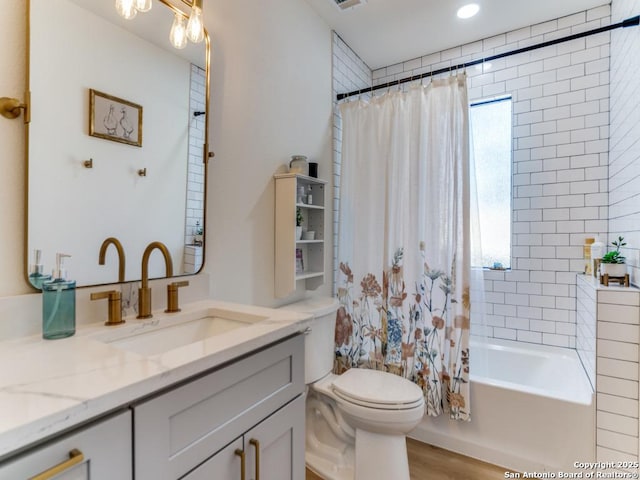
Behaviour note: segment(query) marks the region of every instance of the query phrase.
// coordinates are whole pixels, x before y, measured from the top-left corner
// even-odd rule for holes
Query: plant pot
[[[606,274],[611,277],[624,277],[627,272],[627,268],[626,264],[601,263],[600,268],[601,276]]]
[[[300,240],[302,236],[302,226],[296,226],[295,234],[295,238],[296,240]]]
[[[305,240],[314,240],[315,238],[315,231],[304,231],[303,234],[302,239]]]

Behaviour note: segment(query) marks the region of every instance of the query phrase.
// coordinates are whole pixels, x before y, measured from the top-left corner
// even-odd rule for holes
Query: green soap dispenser
[[[64,268],[64,262],[70,255],[58,253],[56,256],[56,268],[53,273],[52,280],[42,283],[43,297],[43,339],[59,339],[75,335],[76,282],[66,279],[66,271]]]

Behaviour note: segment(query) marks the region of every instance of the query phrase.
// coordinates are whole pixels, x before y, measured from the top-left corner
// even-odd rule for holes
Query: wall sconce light
[[[204,26],[202,16],[202,0],[193,0],[191,12],[187,25],[187,36],[190,41],[194,43],[200,43],[204,38]]]
[[[185,27],[185,15],[181,13],[176,12],[173,23],[171,27],[169,38],[172,45],[177,49],[182,49],[186,47],[188,40],[194,43],[198,43],[204,40],[204,27],[202,11],[202,4],[203,0],[191,0],[191,12],[187,23]],[[119,14],[126,19],[132,19],[136,16],[138,12],[148,12],[152,7],[152,0],[116,0],[115,7]]]
[[[171,28],[169,37],[170,41],[174,48],[178,49],[182,49],[186,47],[188,38],[187,37],[186,29],[183,16],[179,13],[175,13],[174,20]]]

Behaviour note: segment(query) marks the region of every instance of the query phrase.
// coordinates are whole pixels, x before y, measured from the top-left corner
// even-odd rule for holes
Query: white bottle
[[[600,238],[596,236],[595,242],[591,246],[591,261],[594,262],[594,266],[593,270],[594,276],[598,277],[599,273],[599,268],[596,268],[597,263],[595,261],[602,258],[605,253],[605,244],[598,239]]]
[[[594,259],[602,258],[603,257],[605,252],[605,248],[604,243],[600,241],[598,237],[596,237],[595,241],[591,246],[591,258]]]

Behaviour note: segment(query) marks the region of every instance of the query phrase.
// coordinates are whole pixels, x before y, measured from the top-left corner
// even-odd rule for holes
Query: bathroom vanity
[[[86,327],[69,339],[53,342],[32,338],[6,342],[0,349],[0,359],[6,365],[15,364],[15,372],[0,375],[0,479],[26,479],[47,471],[50,475],[35,478],[88,479],[92,480],[242,478],[242,469],[251,478],[304,479],[304,336],[299,333],[307,327],[308,317],[291,312],[207,301],[188,306],[178,317],[161,314],[146,322],[132,320],[123,327]],[[247,321],[244,326],[229,327],[229,322]],[[193,342],[193,324],[200,328]],[[202,328],[204,317],[209,330]]]

